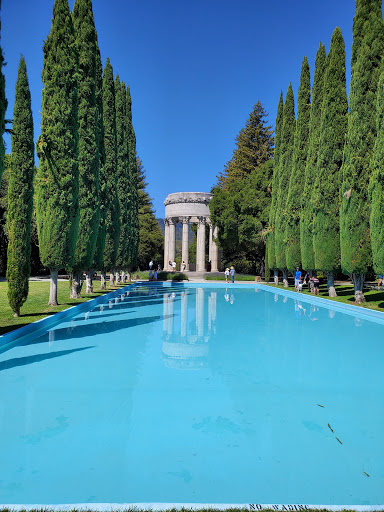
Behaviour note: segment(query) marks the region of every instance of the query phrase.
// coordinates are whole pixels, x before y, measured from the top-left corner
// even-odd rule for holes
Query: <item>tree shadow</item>
[[[89,346],[75,349],[60,351],[53,352],[46,354],[42,354],[38,355],[15,358],[0,362],[0,371],[6,370],[17,367],[32,364],[38,362],[71,354],[72,353],[94,348],[94,346]]]

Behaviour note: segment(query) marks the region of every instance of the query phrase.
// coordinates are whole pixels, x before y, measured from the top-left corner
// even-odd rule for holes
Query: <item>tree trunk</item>
[[[278,270],[276,269],[274,269],[274,283],[277,287],[279,281],[278,274]]]
[[[88,294],[92,294],[93,292],[93,270],[88,270],[86,273],[86,293]]]
[[[109,285],[110,288],[114,286],[114,275],[113,270],[110,274]]]
[[[121,272],[117,271],[115,273],[115,285],[121,284],[120,283],[120,273]]]
[[[288,288],[288,281],[287,270],[284,270],[282,271],[283,275],[283,281],[284,287]]]
[[[265,264],[264,257],[261,261],[260,266],[260,276],[265,278]]]
[[[100,290],[106,290],[106,273],[103,269],[101,272],[101,279]]]
[[[124,283],[126,282],[126,279],[125,272],[126,271],[122,270],[121,277],[121,282]]]
[[[20,317],[20,308],[18,308],[16,312],[15,310],[13,317],[17,318]]]
[[[337,294],[335,289],[334,278],[334,273],[332,272],[328,272],[327,275],[327,281],[329,297],[337,297]]]
[[[127,272],[126,275],[126,282],[131,282],[131,276],[129,272]]]
[[[71,289],[70,298],[76,299],[81,298],[80,292],[81,290],[81,286],[82,272],[76,271],[72,274],[72,284]]]
[[[365,297],[363,291],[365,277],[365,273],[358,273],[356,274],[352,274],[352,280],[354,285],[355,297],[355,302],[359,304],[362,303],[366,302]]]
[[[51,273],[50,282],[50,292],[48,305],[58,306],[57,297],[57,289],[58,269],[56,268],[53,269],[50,269],[50,275]]]

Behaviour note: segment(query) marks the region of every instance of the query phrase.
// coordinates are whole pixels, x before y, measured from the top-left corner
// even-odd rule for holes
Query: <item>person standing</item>
[[[315,276],[314,275],[311,279],[311,280],[313,284],[313,291],[314,295],[319,295],[319,279]]]
[[[152,270],[153,265],[153,261],[151,260],[149,263],[149,269]]]
[[[226,268],[225,271],[225,275],[226,283],[228,283],[229,275],[229,268]]]
[[[230,273],[231,279],[231,283],[234,283],[235,270],[233,266],[231,266]]]
[[[294,290],[297,291],[298,291],[299,287],[299,284],[301,280],[301,270],[300,272],[299,267],[296,268],[295,277],[295,283]]]
[[[176,272],[176,263],[174,260],[172,263],[172,271],[175,272]]]

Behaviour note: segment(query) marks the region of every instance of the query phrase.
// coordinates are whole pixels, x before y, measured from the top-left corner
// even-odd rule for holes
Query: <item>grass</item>
[[[69,281],[58,281],[58,306],[48,306],[50,282],[46,281],[37,282],[33,281],[29,283],[29,293],[28,298],[21,309],[21,316],[17,318],[13,318],[13,312],[8,303],[7,292],[7,282],[0,282],[0,335],[4,334],[15,329],[56,313],[69,308],[73,306],[114,290],[128,284],[123,284],[117,287],[108,289],[105,291],[100,291],[100,281],[94,281],[94,290],[93,294],[82,293],[82,299],[69,299],[70,294]],[[85,283],[83,289],[85,291]]]
[[[213,273],[215,274],[208,274],[204,275],[204,279],[207,280],[212,281],[225,281],[225,275],[222,273],[217,274]],[[235,282],[238,281],[255,281],[255,275],[241,274],[235,274]],[[230,276],[228,279],[230,283]]]
[[[354,288],[352,284],[348,284],[336,285],[335,288],[338,296],[334,298],[328,296],[327,284],[320,285],[319,297],[347,304],[354,305],[365,308],[384,312],[384,290],[380,290],[364,289],[364,295],[367,302],[360,304],[356,304],[354,296]],[[287,290],[294,291],[294,287],[284,288],[283,284],[276,287]],[[305,285],[301,294],[312,295],[307,289]],[[276,286],[271,283],[263,283],[273,288]]]

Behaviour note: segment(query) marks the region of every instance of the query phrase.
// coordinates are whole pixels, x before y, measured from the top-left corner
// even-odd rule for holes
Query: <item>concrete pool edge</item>
[[[52,326],[63,320],[74,316],[85,309],[91,309],[96,305],[106,300],[110,300],[107,297],[111,298],[137,286],[137,283],[133,283],[121,288],[109,292],[61,311],[48,316],[24,326],[13,330],[0,336],[0,349],[4,348],[7,345],[16,341],[21,338]]]
[[[138,512],[143,511],[154,511],[189,510],[194,511],[213,510],[240,510],[255,511],[260,510],[287,511],[295,511],[299,512],[304,511],[320,510],[337,512],[342,511],[371,512],[384,510],[384,505],[332,505],[286,504],[232,504],[202,503],[92,503],[77,503],[73,504],[60,504],[56,505],[40,504],[0,504],[0,511],[7,510],[21,511],[26,510],[30,511],[34,510],[45,511],[87,511],[91,512],[118,511],[134,510]]]

